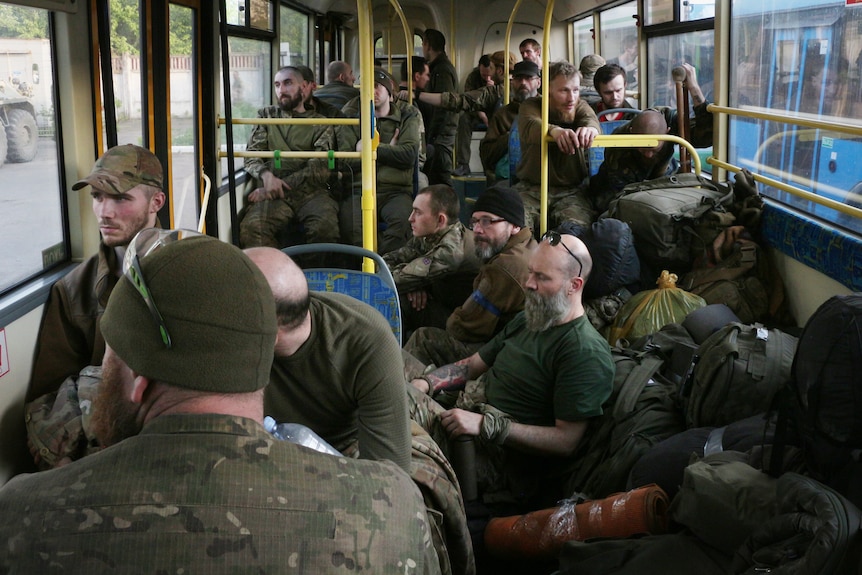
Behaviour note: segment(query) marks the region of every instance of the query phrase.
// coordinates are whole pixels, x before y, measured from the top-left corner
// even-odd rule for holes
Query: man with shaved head
[[[617,197],[626,185],[675,173],[680,166],[673,157],[674,143],[660,142],[655,148],[608,148],[605,152],[605,158],[597,174],[590,179],[589,195],[595,209],[600,213],[606,211],[611,201]],[[712,145],[712,114],[707,111],[707,103],[697,82],[694,66],[683,64],[687,74],[686,82],[694,108],[695,116],[689,120],[691,131],[690,141],[694,147],[707,147]],[[646,110],[626,124],[617,129],[614,133],[647,134],[668,134],[680,136],[677,109],[667,107],[658,107]]]
[[[284,253],[272,248],[251,248],[245,252],[262,272],[275,296],[278,327],[270,383],[264,394],[264,412],[279,422],[291,422],[306,425],[337,449],[345,453],[358,448],[359,457],[366,459],[389,459],[410,473],[410,432],[407,414],[402,361],[399,345],[384,317],[371,306],[343,294],[310,292],[303,271]]]
[[[596,332],[586,315],[582,301],[583,288],[592,268],[592,260],[585,244],[574,236],[551,232],[545,235],[530,257],[525,308],[497,336],[471,356],[412,380],[412,414],[442,446],[457,438],[476,438],[479,489],[487,499],[509,498],[525,510],[551,505],[566,493],[566,480],[578,462],[572,458],[592,418],[600,415],[613,386],[614,367],[607,342]],[[445,409],[430,398],[462,388],[453,409]]]

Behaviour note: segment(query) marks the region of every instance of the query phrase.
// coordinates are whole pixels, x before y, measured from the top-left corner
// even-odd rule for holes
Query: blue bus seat
[[[509,181],[512,185],[517,183],[516,170],[521,158],[521,150],[517,118],[517,116],[514,120],[509,133],[509,142],[508,146],[509,150],[508,154],[509,162]]]
[[[361,258],[368,258],[374,260],[377,270],[375,274],[352,269],[332,268],[311,268],[303,270],[307,279],[309,287],[312,291],[341,293],[355,298],[374,307],[386,318],[400,346],[402,342],[402,326],[400,302],[395,282],[389,268],[379,254],[361,247],[345,244],[320,243],[289,246],[281,251],[292,257],[305,254],[336,253]]]
[[[617,128],[626,124],[631,120],[633,116],[640,114],[640,110],[628,108],[615,108],[602,111],[598,113],[598,117],[616,113],[623,113],[627,115],[624,119],[600,122],[601,132],[604,135],[612,134]],[[596,175],[602,162],[604,161],[604,147],[596,146],[591,146],[589,150],[589,158],[590,176]]]

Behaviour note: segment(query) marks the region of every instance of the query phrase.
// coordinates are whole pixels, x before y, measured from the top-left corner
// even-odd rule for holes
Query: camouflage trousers
[[[411,461],[410,476],[419,488],[424,500],[433,543],[438,556],[442,575],[472,575],[476,573],[475,559],[462,496],[457,476],[449,461],[439,446],[417,422],[411,421]],[[358,442],[354,441],[341,451],[346,457],[359,458]]]
[[[462,485],[474,480],[476,491],[484,504],[516,513],[521,513],[553,506],[566,495],[564,490],[574,469],[575,461],[530,455],[504,447],[498,440],[484,439],[496,437],[517,420],[486,402],[484,379],[468,381],[464,390],[455,395],[440,394],[434,399],[408,385],[408,408],[411,419],[427,431],[451,461],[459,460],[459,465],[455,468]],[[475,451],[474,460],[470,462],[468,471],[473,477],[464,477],[465,466],[456,453],[462,442],[457,439],[450,438],[440,422],[440,414],[447,408],[437,402],[438,397],[449,406],[474,412],[484,415],[481,435],[470,439]]]
[[[594,209],[588,195],[588,188],[584,185],[567,188],[554,187],[548,189],[548,229],[552,229],[564,222],[570,221],[582,226],[588,227],[594,222],[598,214]],[[520,182],[513,187],[520,194],[524,204],[526,225],[532,228],[535,234],[539,234],[541,229],[541,206],[539,186]]]
[[[485,342],[470,343],[460,342],[443,329],[434,327],[422,327],[413,332],[403,349],[424,365],[434,365],[438,367],[452,363],[470,356],[482,346]]]
[[[378,190],[376,196],[378,223],[378,253],[382,255],[403,247],[412,234],[409,218],[412,211],[412,188],[392,190]],[[343,242],[362,246],[362,222],[361,199],[358,195],[353,195],[341,202],[339,221]]]
[[[306,243],[339,242],[338,219],[338,204],[327,191],[312,196],[302,203],[290,199],[268,200],[249,204],[240,222],[240,243],[243,248],[262,246],[280,248],[288,244],[282,240],[289,224],[297,219],[304,229],[304,238]]]

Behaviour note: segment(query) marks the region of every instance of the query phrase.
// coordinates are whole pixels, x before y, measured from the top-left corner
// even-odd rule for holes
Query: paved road
[[[60,203],[60,188],[55,143],[51,140],[41,138],[36,158],[29,163],[13,164],[7,163],[0,167],[0,291],[42,270],[42,250],[61,242],[63,237]]]

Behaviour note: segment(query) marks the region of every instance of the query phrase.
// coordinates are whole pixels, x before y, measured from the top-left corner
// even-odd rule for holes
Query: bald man
[[[350,453],[358,447],[359,457],[372,460],[389,459],[410,473],[411,436],[407,413],[402,359],[399,346],[385,318],[371,306],[343,294],[310,292],[303,272],[287,255],[273,248],[250,248],[245,253],[261,270],[274,294],[278,321],[274,360],[264,398],[265,413],[279,422],[292,422],[306,425],[340,451]]]
[[[675,173],[680,166],[673,157],[674,144],[664,141],[654,148],[608,148],[605,152],[605,158],[597,174],[590,179],[589,195],[595,209],[599,214],[603,213],[626,185]],[[694,67],[689,64],[683,64],[686,74],[686,83],[694,109],[694,116],[690,121],[690,143],[699,148],[712,146],[713,127],[712,115],[707,109],[707,103],[698,84]],[[652,134],[668,134],[680,136],[677,109],[663,106],[646,110],[630,122],[617,129],[613,133]]]
[[[489,501],[488,495],[508,497],[524,510],[537,509],[554,502],[567,493],[566,480],[578,462],[572,458],[592,418],[602,414],[602,405],[611,393],[614,369],[608,344],[591,325],[585,313],[582,298],[583,288],[592,268],[592,260],[586,246],[576,237],[552,232],[545,235],[530,257],[525,308],[491,341],[470,357],[438,369],[411,382],[414,388],[412,414],[442,445],[459,438],[477,438],[479,454],[479,489]],[[457,397],[454,408],[446,410],[430,398],[465,387]]]

